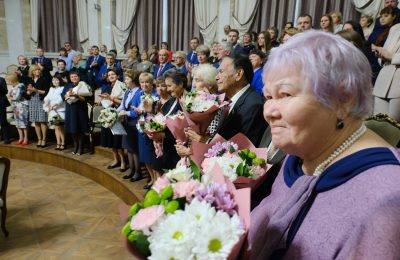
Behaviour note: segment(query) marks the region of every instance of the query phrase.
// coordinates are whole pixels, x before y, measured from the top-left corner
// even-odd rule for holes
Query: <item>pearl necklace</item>
[[[356,141],[366,132],[367,128],[365,125],[363,125],[357,130],[339,146],[333,152],[328,158],[318,165],[314,171],[313,175],[316,176],[320,175],[331,162],[342,153],[347,149]]]

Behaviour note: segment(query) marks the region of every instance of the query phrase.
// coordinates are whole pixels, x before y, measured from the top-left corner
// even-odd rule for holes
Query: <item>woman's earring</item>
[[[339,129],[343,129],[345,125],[343,120],[338,119],[337,122],[336,128]]]

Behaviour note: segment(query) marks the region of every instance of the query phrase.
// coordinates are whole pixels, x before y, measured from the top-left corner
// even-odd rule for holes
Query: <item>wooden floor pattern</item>
[[[8,208],[7,227],[10,233],[9,237],[0,236],[0,259],[132,259],[123,246],[120,231],[123,225],[118,214],[118,205],[123,202],[114,194],[94,181],[74,173],[56,167],[20,160],[12,159],[8,191]]]

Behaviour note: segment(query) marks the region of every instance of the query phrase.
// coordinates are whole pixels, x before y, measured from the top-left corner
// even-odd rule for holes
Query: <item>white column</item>
[[[101,43],[98,44],[103,44],[107,45],[108,50],[113,48],[111,25],[112,25],[112,7],[111,0],[101,0]]]
[[[221,41],[219,40],[224,37],[224,26],[226,25],[230,25],[230,19],[232,11],[231,2],[233,3],[233,0],[220,0],[219,2],[218,15],[218,22],[217,37],[217,41]]]
[[[163,23],[162,30],[162,41],[163,41],[167,42],[168,38],[168,0],[163,0],[162,9],[162,25]]]
[[[102,10],[98,10],[95,8],[101,8],[97,0],[87,0],[87,6],[88,24],[89,44],[91,46],[95,45],[99,45],[101,44],[99,40],[99,28],[98,17],[101,11]]]
[[[4,0],[5,10],[6,22],[7,36],[9,56],[9,64],[17,64],[17,59],[18,55],[25,53],[24,46],[23,23],[23,17],[22,0]]]
[[[300,0],[296,0],[295,7],[295,13],[293,21],[295,29],[296,27],[297,29],[297,19],[301,14],[300,15],[301,6],[301,2]]]

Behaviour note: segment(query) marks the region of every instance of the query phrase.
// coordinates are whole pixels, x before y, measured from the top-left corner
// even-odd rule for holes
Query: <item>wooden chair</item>
[[[387,115],[385,114],[380,113],[378,114],[370,117],[366,119],[365,120],[364,122],[366,126],[377,134],[390,144],[393,146],[395,146],[399,147],[400,143],[400,123],[395,120]]]
[[[10,161],[8,158],[2,157],[0,155],[0,200],[1,220],[1,228],[6,238],[7,236],[8,238],[9,233],[6,228],[5,225],[7,213],[6,200],[6,195],[8,184],[8,180],[10,169]]]

